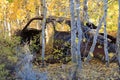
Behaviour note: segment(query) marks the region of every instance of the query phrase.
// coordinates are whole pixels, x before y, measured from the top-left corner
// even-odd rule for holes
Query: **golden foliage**
[[[30,17],[32,17],[36,16],[36,6],[40,6],[41,4],[40,0],[26,0],[28,1],[22,0],[14,0],[10,3],[6,0],[0,0],[0,20],[3,20],[3,17],[4,19],[6,15],[7,20],[12,21],[18,19],[18,20],[22,20],[22,21],[26,19],[26,17],[29,13]],[[61,0],[63,1],[57,0],[48,0],[46,1],[47,5],[47,15],[59,16],[64,17],[70,17],[69,8],[69,0]],[[108,4],[107,23],[107,30],[108,32],[112,31],[116,31],[117,30],[118,22],[118,2],[116,1],[114,1]],[[99,20],[103,14],[103,1],[97,0],[89,0],[88,3],[88,13],[90,21],[96,24],[98,24]],[[83,1],[85,0],[81,0],[81,4],[80,9],[81,7],[81,13],[84,14],[82,13],[83,9]],[[103,27],[101,30],[102,33],[103,29]]]
[[[19,9],[19,11],[18,9],[16,13],[17,15],[17,19],[22,20],[25,18],[26,13],[23,9]]]

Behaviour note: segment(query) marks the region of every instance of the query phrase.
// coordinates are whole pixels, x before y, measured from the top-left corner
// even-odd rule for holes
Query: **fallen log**
[[[86,42],[83,41],[81,45],[81,51],[83,56],[89,55],[88,54],[89,50],[91,46],[93,39],[93,38],[95,35],[95,29],[93,29],[87,25],[87,26],[82,25],[83,36],[85,37],[82,37],[86,39]],[[31,39],[34,39],[34,35],[35,36],[41,33],[41,30],[39,30],[32,28],[28,28],[29,25],[32,21],[37,20],[43,20],[43,17],[38,17],[30,19],[23,29],[22,28],[21,34],[20,36],[22,37],[22,41],[26,43],[27,41],[29,45]],[[104,38],[103,33],[101,33],[98,35],[97,42],[94,52],[93,51],[94,56],[99,55],[103,54],[101,55],[106,56],[104,55],[104,51],[103,47],[105,47],[103,46],[104,42]],[[72,33],[68,32],[56,31],[54,37],[55,40],[63,40],[65,42],[69,42],[70,44],[71,34]],[[53,22],[63,23],[63,22],[68,25],[71,26],[70,23],[71,23],[70,19],[62,17],[57,17],[51,16],[46,19],[46,24],[48,23],[52,23],[50,22],[55,23]],[[116,49],[116,45],[115,44],[113,43],[116,43],[111,41],[116,41],[115,38],[111,37],[113,36],[108,35],[108,52],[110,53],[112,53],[110,52],[115,53]],[[67,46],[66,46],[63,44],[62,44],[63,46],[61,47],[65,48],[64,52],[66,49],[67,48],[69,47]],[[41,42],[39,41],[36,42],[36,46],[37,45],[41,43],[37,43],[37,42]],[[99,45],[102,46],[102,48],[98,48]],[[94,28],[97,26],[93,25],[94,27]],[[55,25],[54,26],[55,28]]]

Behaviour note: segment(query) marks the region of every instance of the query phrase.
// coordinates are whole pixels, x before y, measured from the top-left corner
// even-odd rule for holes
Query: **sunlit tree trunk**
[[[108,48],[107,37],[106,24],[107,11],[107,8],[108,0],[104,0],[104,16],[105,14],[104,19],[104,47],[105,57],[105,61],[107,61],[106,65],[109,66],[109,61],[108,50],[107,46]]]
[[[4,19],[4,36],[6,39],[7,35],[7,17],[6,12],[7,14],[6,10],[6,8],[3,15],[4,17],[3,21]]]
[[[77,55],[78,59],[77,57],[78,67],[81,68],[82,68],[81,53],[80,49],[82,38],[82,31],[81,27],[80,14],[79,16],[80,12],[80,0],[76,0],[76,5],[77,19],[77,26],[78,38],[77,51]]]
[[[74,7],[74,0],[70,0],[70,8],[71,22],[71,52],[72,58],[72,62],[76,62],[76,49],[77,51],[76,44],[75,40],[76,38],[76,31],[75,18],[75,14],[74,10],[75,12]]]
[[[120,71],[120,0],[118,0],[119,6],[119,13],[118,26],[117,39],[117,44],[116,42],[117,48],[117,52],[116,50],[117,55],[119,68],[119,73]]]
[[[9,37],[11,37],[11,23],[9,22],[7,22],[7,32]]]
[[[6,28],[7,24],[7,22],[8,21],[4,20],[4,36],[6,39],[7,31],[7,26]]]
[[[45,32],[46,20],[47,9],[46,6],[46,0],[41,1],[43,2],[43,16],[42,29],[42,57],[41,55],[42,59],[42,66],[44,66],[44,62],[45,52]]]
[[[4,34],[5,38],[10,37],[11,37],[11,26],[10,21],[9,23],[6,19],[8,18],[4,19]]]

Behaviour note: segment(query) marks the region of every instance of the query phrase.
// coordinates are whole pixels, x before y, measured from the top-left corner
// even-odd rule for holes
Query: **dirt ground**
[[[117,63],[113,62],[115,63],[110,63],[109,67],[106,66],[105,63],[102,62],[102,61],[95,59],[93,59],[88,63],[83,62],[82,64],[82,68],[80,71],[76,66],[76,65],[70,62],[67,64],[61,64],[63,63],[59,64],[61,63],[57,64],[50,64],[45,67],[47,68],[40,68],[40,71],[46,71],[48,74],[48,80],[120,80],[120,75]],[[76,75],[74,78],[73,75]]]

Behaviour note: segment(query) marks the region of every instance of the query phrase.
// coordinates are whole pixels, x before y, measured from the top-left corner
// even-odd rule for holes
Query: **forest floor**
[[[120,80],[120,75],[117,63],[110,63],[109,67],[106,66],[105,63],[102,62],[102,61],[95,59],[93,59],[88,63],[83,62],[82,64],[82,68],[80,71],[76,66],[76,65],[70,62],[71,63],[63,64],[61,63],[57,64],[59,63],[55,64],[50,64],[45,67],[47,68],[40,68],[40,71],[47,71],[48,75],[48,79],[51,80]],[[76,74],[76,77],[73,77],[74,74]]]

